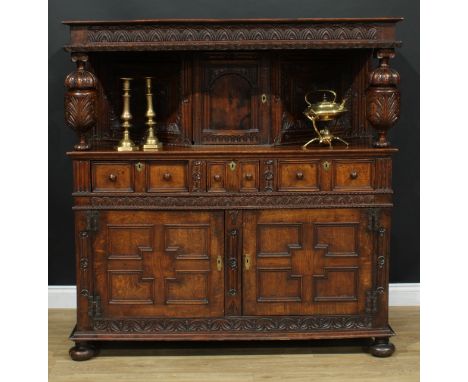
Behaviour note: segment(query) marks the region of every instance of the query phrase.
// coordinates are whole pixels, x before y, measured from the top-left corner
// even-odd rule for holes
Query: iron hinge
[[[101,299],[99,295],[89,295],[88,298],[88,313],[89,317],[100,317],[101,315]]]
[[[379,224],[379,218],[380,210],[377,208],[371,208],[367,210],[368,218],[368,230],[372,232],[380,231],[381,228]]]
[[[86,211],[86,231],[91,232],[97,232],[99,228],[99,213],[100,212],[92,210],[94,211]]]

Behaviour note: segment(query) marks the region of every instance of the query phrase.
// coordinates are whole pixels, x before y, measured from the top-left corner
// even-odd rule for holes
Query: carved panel
[[[274,167],[275,161],[273,160],[266,160],[264,161],[263,162],[263,187],[262,187],[264,191],[271,192],[275,190],[274,183],[275,179],[274,174]]]
[[[206,174],[205,176],[206,168],[206,162],[199,160],[192,160],[191,163],[191,178],[192,176],[191,191],[194,192],[200,192],[206,190]]]

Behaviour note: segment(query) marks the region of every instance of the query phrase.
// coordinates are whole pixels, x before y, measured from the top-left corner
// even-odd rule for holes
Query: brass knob
[[[221,180],[221,176],[219,174],[215,174],[217,175],[214,175],[214,180],[216,181],[220,181]]]
[[[117,175],[113,174],[110,174],[109,176],[109,180],[113,182],[115,182],[117,178]]]
[[[304,177],[304,176],[303,172],[299,171],[300,172],[296,172],[296,177],[298,180],[302,180]]]
[[[249,181],[253,179],[253,175],[251,173],[247,173],[244,175],[245,179]]]
[[[169,173],[166,173],[163,175],[163,179],[167,181],[169,181],[172,177],[173,176]]]
[[[355,171],[354,171],[350,173],[350,178],[353,179],[357,179],[358,175],[359,174]]]

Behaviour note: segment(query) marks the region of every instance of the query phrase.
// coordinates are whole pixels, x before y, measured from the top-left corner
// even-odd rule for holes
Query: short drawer
[[[372,160],[334,160],[332,168],[333,168],[332,187],[333,190],[373,190],[375,162]]]
[[[94,162],[92,165],[92,192],[134,192],[134,168],[131,163],[110,162],[106,163],[102,162]]]
[[[278,191],[316,191],[320,190],[319,181],[319,161],[303,160],[280,160],[278,163]]]
[[[259,161],[252,160],[250,161],[239,161],[240,171],[240,184],[239,191],[244,192],[255,192],[259,191]]]
[[[226,192],[227,190],[228,178],[227,180],[228,174],[228,164],[223,161],[211,161],[207,163],[207,188],[208,192]]]
[[[153,162],[148,162],[147,175],[147,192],[189,192],[188,183],[188,161],[155,161]]]

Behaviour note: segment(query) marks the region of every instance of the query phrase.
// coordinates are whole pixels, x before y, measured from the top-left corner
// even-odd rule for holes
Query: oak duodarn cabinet
[[[395,40],[395,26],[399,18],[371,19],[152,20],[100,22],[70,21],[71,43],[66,46],[78,68],[66,78],[65,117],[67,124],[78,131],[89,129],[69,156],[73,162],[77,285],[77,324],[70,338],[76,343],[69,353],[75,361],[91,358],[99,341],[138,340],[214,340],[371,338],[370,352],[377,356],[390,356],[395,349],[388,339],[394,334],[388,323],[388,279],[392,197],[392,156],[397,150],[388,143],[385,132],[399,119],[399,74],[388,64],[400,42]],[[333,89],[347,101],[349,111],[337,120],[333,131],[350,142],[349,148],[338,143],[331,148],[314,145],[305,150],[300,146],[315,135],[310,123],[303,115],[305,94],[312,89]],[[145,76],[153,76],[156,133],[165,146],[160,151],[117,152],[114,148],[123,135],[119,117],[122,109],[120,77],[133,77],[131,95],[132,139],[140,144],[145,138]]]

